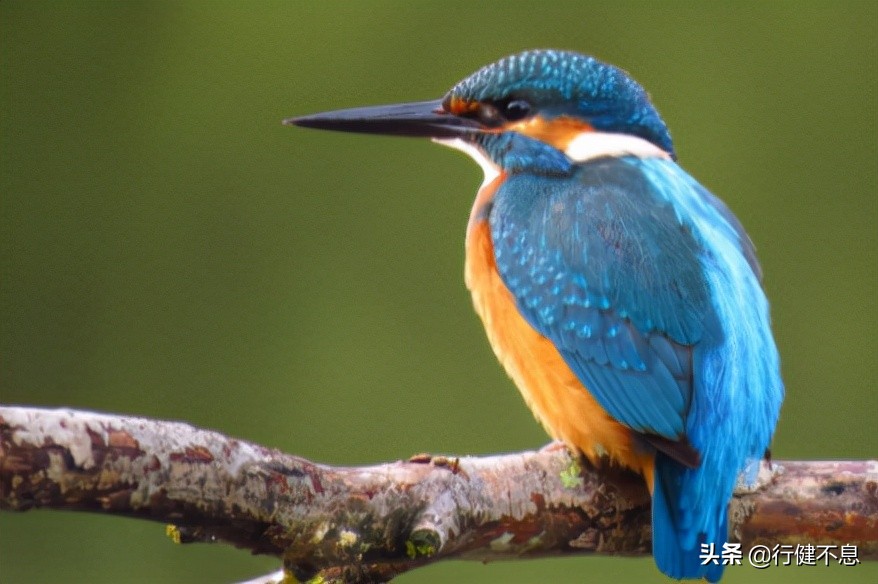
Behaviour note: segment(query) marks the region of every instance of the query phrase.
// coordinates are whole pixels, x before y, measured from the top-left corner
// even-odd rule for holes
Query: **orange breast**
[[[488,222],[482,216],[482,208],[490,199],[505,177],[501,176],[481,189],[472,212],[466,243],[466,283],[471,292],[476,310],[483,322],[491,345],[498,358],[519,389],[526,403],[550,435],[585,455],[596,465],[603,455],[646,475],[649,485],[652,481],[652,455],[636,446],[632,431],[614,420],[597,402],[567,365],[551,341],[532,328],[518,311],[514,299],[497,272]]]

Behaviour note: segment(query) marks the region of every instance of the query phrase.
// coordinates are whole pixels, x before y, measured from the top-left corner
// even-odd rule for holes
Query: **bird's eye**
[[[500,126],[505,122],[513,122],[521,120],[527,117],[531,114],[531,106],[529,102],[519,99],[503,102],[481,102],[478,107],[477,112],[478,119],[487,126],[492,127],[496,127]]]
[[[531,104],[524,100],[512,100],[505,105],[503,113],[505,118],[510,121],[518,121],[528,116],[531,111]]]

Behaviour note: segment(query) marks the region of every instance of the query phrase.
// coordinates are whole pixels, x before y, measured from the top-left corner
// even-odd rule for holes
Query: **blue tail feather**
[[[684,481],[695,479],[700,469],[688,469],[662,453],[656,455],[652,508],[653,540],[653,555],[658,568],[668,576],[678,579],[693,579],[704,578],[711,582],[717,582],[722,576],[725,565],[709,563],[702,566],[701,543],[713,543],[715,553],[720,554],[727,539],[727,514],[723,500],[717,504],[694,508],[683,503],[685,491]],[[718,498],[724,498],[722,494],[717,493]]]

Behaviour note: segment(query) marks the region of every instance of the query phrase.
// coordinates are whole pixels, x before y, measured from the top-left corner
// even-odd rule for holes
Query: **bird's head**
[[[667,128],[643,88],[622,70],[591,57],[572,52],[553,50],[533,50],[506,57],[481,69],[458,83],[441,100],[343,110],[284,120],[288,124],[339,131],[430,137],[450,145],[476,146],[496,164],[508,168],[512,163],[531,164],[528,156],[541,159],[546,165],[561,164],[561,158],[575,157],[578,151],[593,149],[602,138],[619,143],[618,137],[628,138],[627,145],[640,144],[645,149],[673,156],[673,145]],[[589,144],[584,147],[575,140],[583,138]],[[503,160],[511,151],[517,159]]]

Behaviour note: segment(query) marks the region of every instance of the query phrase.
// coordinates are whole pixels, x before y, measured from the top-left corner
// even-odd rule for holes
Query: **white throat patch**
[[[480,188],[490,184],[500,173],[500,168],[483,153],[478,147],[459,138],[432,138],[433,142],[459,150],[470,156],[482,169],[484,173],[484,179]]]

